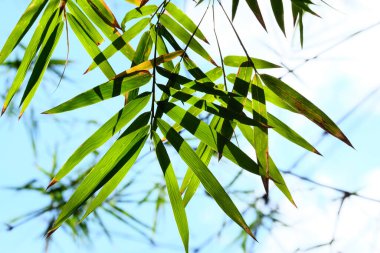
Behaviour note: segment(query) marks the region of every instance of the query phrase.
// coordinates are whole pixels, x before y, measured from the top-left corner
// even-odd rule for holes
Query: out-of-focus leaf
[[[48,1],[49,0],[32,0],[31,2],[19,20],[11,33],[8,37],[0,53],[0,64],[2,64],[11,53],[14,49],[19,43],[28,31],[42,11]]]
[[[182,241],[186,252],[188,252],[189,242],[189,231],[187,219],[184,204],[181,197],[177,180],[175,173],[173,168],[168,154],[160,138],[156,132],[153,132],[153,138],[155,145],[156,152],[157,158],[164,175],[166,183],[167,189],[173,212]]]
[[[285,83],[278,79],[269,75],[263,74],[261,77],[265,85],[270,89],[286,103],[293,108],[323,129],[324,130],[342,141],[348,145],[352,147],[352,145],[348,139],[335,123],[322,111],[311,102],[299,93]]]
[[[20,105],[22,105],[19,118],[21,117],[31,101],[38,87],[42,80],[44,74],[49,64],[49,62],[59,40],[62,33],[64,23],[61,20],[56,26],[54,30],[47,33],[49,37],[41,47],[41,50],[34,66],[31,76],[29,80],[25,91],[24,92]]]
[[[208,168],[200,159],[198,156],[184,139],[172,128],[164,121],[158,118],[157,122],[160,129],[165,136],[172,145],[177,151],[186,164],[190,167],[199,179],[206,190],[214,199],[221,208],[234,222],[240,226],[254,239],[252,232],[244,220],[244,219],[235,205],[229,196],[225,191],[218,181]]]
[[[145,107],[148,102],[150,98],[150,93],[143,93],[138,97],[130,102],[122,109],[118,112],[104,124],[84,142],[81,145],[68,159],[59,171],[53,180],[55,182],[60,180],[66,175],[86,156],[101,146],[125,126],[129,122]],[[144,114],[139,117],[140,121],[144,119],[148,116]]]
[[[82,93],[67,101],[49,110],[44,112],[44,114],[48,114],[59,113],[72,110],[79,108],[97,103],[105,100],[111,98],[115,97],[140,87],[148,83],[151,78],[151,74],[147,71],[139,71],[129,74],[125,75],[121,75],[117,78],[111,80]]]
[[[193,22],[191,18],[190,18],[180,9],[174,4],[170,2],[165,6],[165,10],[185,28],[192,34],[194,33],[195,36],[200,39],[207,43],[209,43],[208,42],[206,38],[197,25]]]

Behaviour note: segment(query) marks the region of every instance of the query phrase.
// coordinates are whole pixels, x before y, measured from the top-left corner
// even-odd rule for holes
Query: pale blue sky
[[[372,90],[380,84],[378,73],[380,51],[378,47],[380,27],[375,27],[327,52],[317,60],[304,65],[296,72],[300,79],[290,75],[284,79],[316,103],[335,120],[339,119]],[[379,93],[376,93],[341,125],[357,150],[351,149],[331,137],[327,138],[317,147],[325,157],[310,155],[295,169],[297,173],[310,176],[317,181],[349,190],[363,190],[364,195],[379,198],[380,187],[377,183],[380,178],[380,157],[378,153],[380,118]],[[276,33],[267,33],[257,29],[259,38],[253,38],[257,33],[244,31],[261,28],[257,26],[249,26],[248,17],[243,5],[239,7],[236,23],[245,42],[254,56],[268,58],[277,63],[283,62],[290,67],[296,66],[306,57],[311,57],[356,31],[379,21],[378,12],[380,5],[377,0],[366,1],[365,7],[357,0],[345,1],[335,1],[334,6],[340,11],[318,6],[323,19],[307,19],[305,33],[306,39],[304,51],[300,50],[297,41],[293,41],[290,35],[287,40]],[[76,123],[75,128],[60,129],[49,116],[36,114],[41,129],[38,141],[38,161],[33,155],[28,135],[22,122],[18,122],[15,117],[1,117],[0,122],[0,158],[2,162],[0,169],[0,187],[20,185],[36,177],[48,182],[35,168],[36,163],[48,169],[51,162],[50,158],[57,143],[66,143],[59,147],[59,160],[61,164],[70,154],[96,127]],[[279,217],[290,224],[293,228],[278,228],[270,235],[260,234],[257,252],[292,252],[298,247],[305,248],[311,245],[328,241],[334,229],[335,216],[339,203],[330,201],[337,195],[327,190],[310,191],[311,185],[301,183],[290,176],[285,176],[299,207],[295,210],[274,188],[272,198],[279,203],[283,215]],[[354,198],[346,202],[337,227],[337,243],[332,252],[378,252],[380,245],[375,239],[380,237],[380,205]],[[98,71],[82,77],[89,61],[72,35],[71,54],[74,64],[67,69],[67,74],[74,82],[64,81],[56,91],[56,83],[45,85],[46,92],[41,91],[32,103],[38,113],[99,83],[104,79]],[[138,241],[125,240],[121,235],[129,234],[127,227],[111,221],[112,226],[117,235],[111,244],[104,237],[96,236],[92,247],[81,242],[73,243],[61,230],[54,235],[57,242],[53,244],[49,252],[109,252],[146,252],[151,248]],[[210,199],[201,197],[194,200],[188,210],[191,227],[191,246],[198,246],[224,219],[220,211]],[[0,252],[43,252],[43,241],[40,235],[41,219],[20,227],[11,232],[0,230]],[[45,200],[34,194],[24,194],[1,190],[0,197],[3,204],[0,210],[0,224],[41,205]],[[23,0],[2,0],[0,4],[0,45],[2,45],[28,3]],[[153,249],[157,252],[182,252],[180,239],[172,219],[171,209],[167,208],[158,231],[160,241],[176,248]],[[273,134],[271,152],[280,168],[287,169],[303,151]],[[114,113],[118,107],[114,100],[96,106],[61,115],[57,118],[76,117],[83,120],[95,118],[101,122]],[[239,233],[235,225],[208,247],[204,252],[237,252],[238,245],[229,246],[230,241]],[[299,117],[292,117],[280,111],[281,116],[311,140],[318,140],[320,130]],[[252,188],[252,184],[261,192],[260,180],[246,176],[240,183]],[[223,37],[223,46],[227,52],[233,53],[237,44],[229,37]],[[137,165],[136,170],[158,171],[148,162]],[[142,214],[148,221],[152,220],[152,209],[133,210]],[[227,181],[231,173],[215,171],[221,181]],[[123,11],[123,3],[117,3],[116,14],[120,21]],[[65,43],[61,43],[56,55],[65,58]],[[312,252],[329,252],[327,248],[321,248]],[[222,168],[231,166],[222,160]],[[211,31],[204,26],[205,31],[212,37]],[[227,29],[223,22],[219,28]],[[28,120],[28,114],[22,120]],[[274,53],[268,46],[279,53]],[[220,167],[214,162],[215,168]],[[71,133],[71,138],[66,140]]]

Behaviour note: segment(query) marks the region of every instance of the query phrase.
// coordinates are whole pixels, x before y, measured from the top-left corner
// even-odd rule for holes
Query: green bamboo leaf
[[[285,109],[295,113],[298,113],[298,111],[293,108],[286,103],[278,96],[271,90],[268,87],[264,86],[264,91],[266,96],[266,100],[271,103],[283,109]],[[234,83],[236,78],[236,74],[229,74],[227,77],[228,81],[229,81],[232,83]],[[240,100],[238,101],[242,100],[238,97],[235,97],[235,99]]]
[[[154,26],[152,26],[150,30],[150,35],[152,40],[156,47],[157,52],[159,55],[168,54],[169,52],[168,48],[167,48],[166,44],[163,39],[162,36],[157,33],[156,32],[156,27]],[[174,66],[173,62],[170,61],[168,62],[163,63],[164,68],[165,68],[171,72],[174,70]]]
[[[156,11],[158,7],[155,5],[146,5],[140,8],[138,7],[127,12],[121,24],[122,30],[125,30],[126,24],[128,22],[132,20],[137,18],[141,18],[152,14]]]
[[[84,142],[80,146],[68,159],[53,179],[52,182],[56,182],[60,180],[70,172],[82,159],[105,143],[107,141],[119,131],[139,113],[146,105],[150,99],[151,94],[147,93],[143,93],[135,99],[131,101],[122,109],[118,112],[105,123]],[[137,119],[143,121],[148,116],[144,114]]]
[[[189,43],[189,48],[190,48],[195,52],[208,61],[209,61],[216,66],[218,65],[215,62],[204,48],[199,44],[195,38],[181,26],[175,21],[172,18],[165,14],[160,15],[160,23],[164,26],[170,31],[179,39],[184,43],[187,44]]]
[[[167,89],[167,87],[162,85],[158,84],[158,87],[172,97],[180,101],[185,102],[195,107],[200,109],[201,111],[205,111],[218,116],[224,119],[229,120],[237,120],[237,121],[247,125],[256,126],[260,125],[263,127],[267,128],[267,125],[262,125],[262,121],[257,121],[253,119],[248,117],[242,112],[238,113],[222,106],[207,101],[207,100],[196,97],[191,95],[194,91],[188,93],[185,89],[179,90],[171,88]]]
[[[121,76],[126,75],[140,71],[145,71],[153,68],[153,66],[161,64],[168,61],[171,61],[177,57],[182,55],[184,52],[183,50],[179,50],[165,55],[161,55],[155,58],[141,63],[115,76],[117,77],[114,78],[117,78]]]
[[[247,62],[247,57],[245,56],[226,56],[224,59],[224,64],[227,66],[235,67],[239,67],[245,62]],[[280,66],[270,62],[260,59],[251,57],[251,59],[254,64],[256,69],[260,69],[277,68],[281,68]]]
[[[47,39],[41,47],[41,50],[35,64],[31,75],[26,88],[22,97],[20,105],[22,105],[19,117],[20,118],[30,103],[34,95],[40,84],[48,66],[52,55],[59,41],[60,37],[62,33],[64,23],[61,20],[56,26],[54,30],[48,33],[49,38]],[[56,20],[52,22],[55,23],[58,21]]]
[[[121,28],[116,19],[114,15],[110,9],[103,0],[91,0],[86,2],[88,2],[88,3],[96,13],[103,21],[105,23],[114,28]]]
[[[199,179],[206,190],[214,199],[224,212],[236,223],[240,226],[253,238],[254,238],[251,230],[247,225],[239,211],[228,195],[215,177],[204,163],[200,159],[197,155],[185,140],[173,129],[164,121],[160,119],[157,119],[158,126],[162,132],[168,140],[177,151],[186,164],[190,167]]]
[[[268,123],[272,126],[274,131],[275,131],[287,139],[291,142],[300,146],[307,150],[317,154],[321,155],[318,150],[314,147],[312,145],[296,132],[283,122],[274,116],[272,114],[268,113]]]
[[[146,18],[141,20],[135,24],[129,29],[121,36],[114,40],[101,54],[103,55],[102,60],[105,60],[110,58],[116,53],[120,51],[118,50],[129,50],[128,45],[129,42],[144,30],[150,22],[150,18]],[[86,73],[96,68],[97,67],[99,63],[93,62],[86,71]],[[132,54],[136,55],[136,52],[133,51],[129,53]]]
[[[246,154],[239,148],[229,140],[220,134],[215,130],[205,123],[178,106],[169,102],[158,102],[158,107],[168,115],[172,119],[179,124],[196,137],[203,142],[219,153],[223,152],[224,156],[231,161],[238,165],[242,168],[252,173],[259,175],[259,169],[257,164]],[[220,141],[224,143],[224,145],[219,145]],[[221,151],[220,148],[224,148]]]
[[[178,230],[182,239],[184,247],[186,252],[188,252],[189,242],[189,231],[187,219],[184,204],[181,197],[179,190],[178,182],[168,154],[160,138],[156,132],[153,132],[153,138],[155,145],[156,152],[157,158],[164,175],[166,183],[167,189],[173,212],[177,225]]]
[[[234,20],[237,10],[239,4],[239,0],[233,0],[232,3],[232,20]]]
[[[268,195],[269,193],[269,177],[271,168],[269,166],[269,158],[268,135],[268,128],[260,126],[254,126],[254,146],[257,159],[260,169],[265,173],[265,177],[262,177],[265,190]],[[255,119],[259,118],[259,122],[262,122],[268,125],[265,94],[262,83],[258,75],[255,75],[252,83],[251,84],[252,106],[252,114]]]
[[[194,33],[194,37],[195,36],[200,39],[207,43],[208,43],[207,39],[206,38],[197,25],[193,22],[191,18],[190,18],[180,9],[174,4],[170,2],[165,6],[165,10],[178,22],[192,34]]]
[[[113,163],[113,170],[118,170],[113,176],[112,174],[110,179],[107,175],[106,182],[102,188],[93,200],[89,204],[87,209],[81,220],[82,221],[98,207],[102,205],[102,204],[107,198],[116,188],[125,177],[128,173],[131,168],[135,163],[148,137],[147,133],[149,128],[148,125],[140,131],[146,134],[142,136],[138,132],[134,138],[140,139],[139,140],[136,145],[137,147],[132,146],[135,149],[132,154],[129,154],[131,146],[123,143],[126,147],[122,154],[118,158],[117,162]],[[113,149],[116,154],[118,149],[123,148],[121,145],[117,145],[117,149]]]
[[[76,0],[76,2],[81,8],[89,18],[103,33],[110,41],[114,41],[118,39],[121,35],[119,31],[112,26],[103,21],[103,20],[91,6],[88,2],[88,0]],[[128,42],[124,47],[119,50],[122,53],[130,60],[132,60],[134,55],[134,50],[130,45]]]
[[[48,1],[46,0],[32,0],[31,2],[17,23],[4,45],[0,53],[0,64],[2,64],[15,48],[23,38],[35,21],[42,11]]]
[[[267,30],[266,27],[264,20],[261,13],[259,5],[257,0],[246,0],[246,1],[252,12],[253,12],[257,19],[265,30]]]
[[[82,27],[79,22],[74,16],[69,13],[67,13],[67,18],[69,22],[70,26],[85,49],[87,52],[94,60],[99,66],[102,71],[107,78],[110,79],[116,75],[112,67],[109,63],[107,59],[101,52],[97,45],[91,38],[88,34],[89,32],[85,30],[85,27]]]
[[[11,86],[6,96],[2,110],[2,113],[4,113],[12,99],[21,86],[25,78],[27,72],[30,66],[42,43],[45,39],[47,31],[48,31],[52,21],[59,14],[58,5],[60,0],[53,0],[48,2],[49,3],[43,14],[35,31],[25,51],[24,56],[18,69]]]
[[[324,130],[342,141],[348,145],[352,147],[352,145],[348,139],[335,123],[322,111],[311,102],[288,85],[277,78],[265,74],[260,76],[261,77],[265,85],[270,89],[286,103],[293,108],[323,129]]]
[[[146,31],[141,37],[139,42],[137,46],[136,52],[132,62],[131,67],[135,67],[136,65],[141,64],[148,60],[152,50],[153,42],[150,35],[150,31]],[[129,100],[132,99],[137,96],[139,90],[135,89],[125,94],[125,103],[128,103]]]
[[[271,2],[272,10],[278,25],[284,34],[284,35],[286,34],[285,30],[284,15],[284,9],[282,0],[271,0]]]
[[[61,212],[53,225],[47,236],[49,236],[56,230],[82,205],[98,190],[106,184],[113,177],[120,171],[122,170],[124,165],[138,153],[147,138],[147,133],[149,129],[149,126],[145,126],[139,130],[122,135],[96,165],[84,179],[71,196],[67,203],[62,208]],[[127,128],[126,132],[128,132]]]
[[[95,44],[99,45],[104,42],[104,40],[102,36],[87,17],[86,16],[73,1],[68,1],[67,4],[71,14],[76,18],[79,23],[85,29],[83,30],[88,31],[88,35],[92,40]]]
[[[125,75],[121,75],[117,78],[111,80],[86,91],[63,103],[47,111],[42,113],[47,114],[59,113],[72,110],[94,104],[105,100],[111,98],[115,97],[140,87],[148,83],[151,78],[151,74],[147,71],[140,71]]]

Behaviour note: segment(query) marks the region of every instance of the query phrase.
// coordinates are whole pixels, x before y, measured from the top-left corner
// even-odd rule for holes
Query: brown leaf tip
[[[53,178],[49,184],[46,189],[47,190],[58,182],[59,181],[55,178]]]
[[[57,229],[58,228],[54,228],[50,230],[49,230],[46,235],[46,237],[47,239],[51,237],[51,236]]]

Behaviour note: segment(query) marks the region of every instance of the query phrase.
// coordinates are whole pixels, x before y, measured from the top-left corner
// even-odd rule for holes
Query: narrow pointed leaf
[[[59,113],[76,109],[97,103],[120,95],[140,87],[148,83],[151,78],[151,74],[147,71],[140,71],[125,75],[121,75],[117,78],[97,86],[87,91],[82,93],[71,99],[43,113],[48,114]]]
[[[160,15],[160,22],[179,39],[185,44],[189,43],[189,47],[196,53],[198,54],[205,59],[215,65],[216,65],[215,62],[204,48],[197,42],[195,38],[181,26],[175,21],[172,18],[165,14]]]
[[[19,20],[11,33],[7,38],[7,40],[4,45],[0,53],[0,64],[2,64],[15,48],[23,38],[35,21],[42,11],[48,1],[46,0],[33,0],[29,5]]]
[[[257,164],[244,152],[229,140],[224,137],[205,123],[178,106],[174,104],[168,102],[164,103],[160,102],[158,104],[161,109],[171,118],[200,140],[209,146],[214,150],[220,153],[223,152],[224,156],[231,161],[248,171],[255,174],[259,174],[259,169]],[[226,145],[218,145],[221,141]],[[218,149],[223,146],[223,151]]]
[[[192,169],[203,185],[208,193],[213,197],[216,202],[221,208],[231,219],[245,230],[250,236],[254,238],[254,237],[250,229],[244,220],[244,219],[237,208],[223,188],[218,181],[205,164],[204,164],[193,150],[180,135],[165,122],[159,118],[157,122],[160,129],[172,145],[177,151],[187,165]]]
[[[348,139],[335,123],[323,112],[311,102],[299,93],[285,83],[278,79],[269,75],[263,74],[261,77],[265,85],[270,89],[286,103],[293,108],[323,129],[324,130],[342,141],[348,145],[352,147],[352,145]]]
[[[207,43],[209,43],[208,42],[206,38],[197,25],[193,22],[191,18],[190,18],[180,9],[174,4],[170,2],[165,6],[165,10],[185,28],[192,34],[194,33],[195,36],[200,39]]]
[[[265,30],[266,30],[266,26],[259,7],[258,2],[257,0],[246,0],[246,1],[252,12],[253,12],[257,19]]]
[[[282,0],[271,0],[272,10],[278,25],[284,34],[286,34],[285,30],[284,15],[284,9]]]
[[[247,57],[245,56],[226,56],[224,59],[224,64],[227,66],[235,67],[239,67],[245,62],[247,62]],[[251,59],[254,64],[256,69],[264,69],[277,68],[281,68],[280,66],[270,62],[260,59],[251,57]]]
[[[116,28],[121,28],[116,19],[114,15],[110,9],[103,0],[89,0],[91,1],[87,1],[90,5],[92,8],[102,20],[110,26]]]
[[[22,108],[21,106],[20,116],[22,115],[28,106],[34,96],[35,93],[41,82],[45,72],[49,64],[52,55],[59,41],[60,37],[62,33],[64,23],[61,20],[50,34],[48,39],[44,45],[42,45],[40,53],[37,59],[32,72],[31,76],[29,80],[25,91],[21,100]]]
[[[237,9],[239,4],[239,0],[233,0],[232,3],[232,19],[233,21],[236,15]]]
[[[137,18],[141,18],[152,14],[156,11],[158,7],[155,5],[146,5],[140,8],[136,8],[129,11],[125,16],[121,24],[122,29],[125,30],[126,26],[126,23],[132,20]]]
[[[114,176],[119,172],[122,168],[139,150],[141,146],[145,141],[147,136],[148,126],[141,129],[121,136],[90,172],[84,179],[72,195],[66,204],[61,208],[63,209],[54,223],[52,229],[48,232],[48,236],[52,234],[57,229],[81,206],[98,190],[103,186]]]
[[[46,36],[52,21],[58,14],[58,9],[59,0],[53,0],[49,2],[49,3],[43,14],[35,31],[25,51],[24,56],[18,69],[16,75],[13,80],[12,84],[6,96],[3,107],[2,114],[6,109],[14,96],[21,86],[25,78],[27,72],[33,60]]]
[[[165,179],[168,193],[174,216],[176,221],[177,227],[183,242],[184,247],[186,252],[188,252],[189,242],[189,231],[187,219],[184,204],[181,197],[177,180],[175,173],[173,168],[168,154],[160,138],[157,133],[153,132],[153,139],[155,144],[155,148],[158,161],[163,172]]]
[[[75,17],[82,27],[84,27],[84,30],[88,31],[88,34],[91,39],[95,42],[95,44],[99,45],[104,42],[104,39],[92,23],[86,16],[73,1],[68,1],[67,4],[71,14]]]
[[[110,58],[120,50],[129,50],[128,45],[129,42],[139,34],[143,31],[150,22],[149,18],[145,19],[143,19],[136,23],[121,36],[114,40],[105,50],[101,52],[102,58],[104,60],[106,60]],[[99,64],[100,63],[93,62],[89,67],[86,72],[86,73],[96,68]],[[130,54],[135,54],[136,56],[136,52],[132,51],[134,52],[130,52]]]
[[[129,103],[112,117],[95,132],[84,142],[80,146],[70,157],[65,163],[59,171],[55,177],[56,181],[60,180],[72,170],[82,159],[105,143],[107,141],[125,126],[129,122],[145,107],[148,102],[150,98],[150,94],[145,93],[133,100]]]
[[[74,16],[69,13],[67,13],[67,17],[70,24],[70,26],[83,46],[87,52],[94,60],[99,66],[102,71],[107,78],[110,79],[116,75],[114,74],[116,74],[106,58],[101,52],[97,45],[91,38],[88,34],[89,32],[85,30],[85,27],[82,27],[79,22]]]

